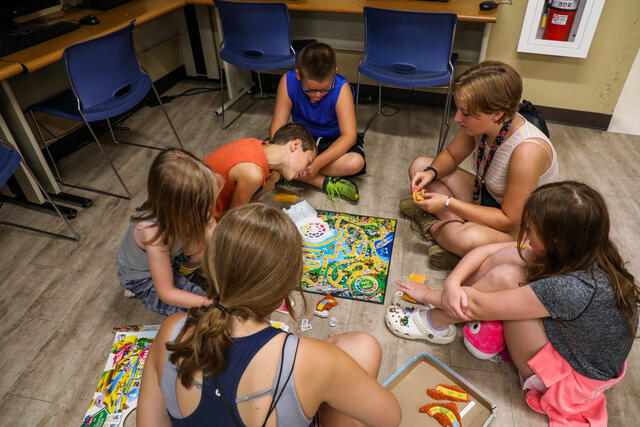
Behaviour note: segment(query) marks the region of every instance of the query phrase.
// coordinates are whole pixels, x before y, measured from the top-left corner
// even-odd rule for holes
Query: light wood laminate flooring
[[[93,207],[81,211],[72,222],[82,237],[78,244],[0,225],[0,268],[2,272],[0,290],[0,426],[62,426],[79,425],[90,402],[113,339],[113,326],[162,323],[163,317],[147,311],[136,299],[125,298],[116,276],[115,254],[134,208],[145,199],[147,171],[157,152],[124,145],[113,145],[107,135],[102,139],[134,196],[131,202],[87,193],[94,201]],[[433,345],[396,338],[386,328],[382,317],[395,289],[394,282],[413,273],[425,274],[431,286],[441,286],[447,272],[430,270],[424,244],[411,230],[409,221],[399,215],[398,199],[408,192],[407,168],[411,160],[422,154],[434,155],[442,110],[405,104],[394,117],[379,117],[366,135],[367,175],[357,178],[362,199],[356,204],[343,201],[332,203],[324,193],[300,185],[294,190],[300,200],[307,199],[315,208],[399,219],[385,306],[340,299],[331,315],[338,318],[338,326],[329,329],[328,322],[308,313],[298,316],[310,318],[314,329],[303,334],[289,317],[275,313],[274,318],[286,321],[298,335],[320,338],[351,330],[364,330],[374,334],[384,348],[379,380],[383,381],[417,353],[429,352],[483,390],[499,407],[493,426],[545,426],[546,418],[525,407],[514,365],[476,360],[465,350],[460,336],[452,345]],[[635,276],[640,274],[638,227],[640,212],[640,137],[552,124],[548,125],[560,161],[561,178],[584,181],[601,191],[607,200],[612,218],[612,235]],[[273,99],[257,103],[227,131],[221,130],[220,120],[212,114],[218,103],[218,92],[174,99],[167,107],[187,149],[202,157],[217,147],[242,137],[266,137],[273,107]],[[627,376],[607,393],[610,425],[640,425],[640,347],[636,344],[631,352]],[[118,184],[94,145],[89,145],[60,162],[65,178],[119,191]],[[118,132],[124,140],[175,146],[175,140],[160,109],[143,107],[125,122],[132,130]],[[63,231],[56,218],[6,204],[0,211],[2,219],[26,221]],[[361,128],[375,109],[374,105],[363,105],[358,111]],[[166,93],[173,94],[205,83],[184,81]],[[310,311],[319,297],[307,293]],[[273,193],[264,197],[267,203],[286,207],[273,201]],[[134,416],[125,425],[135,425]],[[458,127],[453,124],[449,139]]]

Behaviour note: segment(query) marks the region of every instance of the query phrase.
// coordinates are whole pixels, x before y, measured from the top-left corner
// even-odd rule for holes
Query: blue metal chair
[[[360,72],[378,82],[403,87],[430,87],[448,85],[448,89],[443,118],[441,125],[437,151],[441,152],[449,127],[449,112],[451,101],[451,87],[457,55],[452,53],[457,18],[456,14],[400,11],[368,7],[364,7],[365,31],[365,52],[359,63],[356,94],[356,109],[359,94]],[[381,83],[379,86],[378,111],[368,122],[364,132],[369,128],[375,118],[381,114],[382,102]]]
[[[263,99],[262,85],[259,71],[272,70],[293,67],[295,63],[295,53],[292,47],[288,8],[285,3],[250,3],[216,0],[214,3],[218,11],[222,26],[222,42],[219,50],[221,59],[219,63],[221,82],[223,74],[222,60],[237,67],[257,72],[260,95]],[[225,126],[224,105],[224,96],[221,96],[222,112],[222,126],[224,130],[253,105],[252,103],[239,113],[229,124]]]
[[[30,113],[42,141],[53,165],[59,182],[64,185],[130,200],[131,195],[110,158],[101,144],[89,122],[100,120],[106,120],[114,143],[121,143],[154,149],[163,149],[157,147],[116,140],[110,119],[131,109],[142,101],[152,88],[179,144],[183,148],[182,143],[168,114],[161,101],[149,75],[141,67],[136,56],[133,43],[133,30],[135,21],[131,21],[127,26],[106,35],[67,47],[63,54],[71,89],[31,107]],[[128,196],[120,195],[89,187],[65,183],[54,161],[49,149],[49,144],[76,130],[85,124]],[[33,111],[46,113],[81,122],[76,128],[59,135],[55,135],[37,121]],[[40,127],[54,137],[46,141]]]
[[[65,235],[6,221],[0,221],[0,224],[12,226],[54,236],[76,241],[79,241],[79,236],[61,212],[57,206],[43,188],[35,176],[28,167],[16,149],[8,142],[0,140],[0,187],[4,186],[9,179],[15,172],[21,162],[25,169],[30,176],[36,183],[42,193],[58,215],[65,223],[72,235],[72,236]],[[1,202],[2,196],[0,197]]]

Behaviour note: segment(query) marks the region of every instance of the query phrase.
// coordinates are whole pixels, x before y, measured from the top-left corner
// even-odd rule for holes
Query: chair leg
[[[61,174],[59,171],[51,153],[48,145],[46,140],[45,140],[39,125],[32,110],[30,110],[30,114],[40,137],[43,145],[53,166],[58,181],[62,183],[63,181]]]
[[[162,102],[156,89],[154,84],[152,82],[152,88],[157,99],[172,130],[179,144],[181,149],[185,149],[178,134],[166,109],[166,108]]]
[[[24,160],[21,161],[27,172],[36,183],[41,192],[54,209],[57,214],[65,223],[72,236],[68,236],[60,233],[51,232],[46,230],[36,228],[6,221],[0,221],[0,224],[11,226],[36,232],[73,241],[79,241],[79,236],[67,219],[61,212],[58,207],[44,189],[38,180],[32,172]]]
[[[61,182],[63,185],[84,190],[119,198],[130,200],[131,198],[131,194],[125,184],[110,158],[104,149],[89,123],[86,119],[82,113],[80,114],[84,122],[103,155],[106,158],[118,180],[125,191],[127,195],[126,196],[109,192],[94,188],[75,184],[70,184],[65,182]]]
[[[449,83],[443,116],[440,130],[438,143],[436,156],[441,152],[444,146],[449,129],[449,118],[451,102],[452,93],[451,84],[452,86],[453,72]]]
[[[260,95],[260,99],[263,99],[263,89],[261,79],[261,75],[259,71],[257,71],[258,82],[259,86]]]
[[[223,73],[222,60],[219,60],[219,66],[221,85],[221,107],[222,125],[222,129],[225,130],[229,127],[243,114],[252,106],[257,102],[255,101],[251,102],[248,106],[243,109],[236,117],[227,124],[225,122],[225,105],[224,92],[222,89],[222,79]],[[228,95],[229,93],[228,81],[226,85]],[[262,95],[261,83],[259,79],[261,94]]]
[[[127,141],[121,141],[116,139],[113,127],[110,122],[110,119],[106,119],[108,126],[112,139],[115,144],[122,144],[140,147],[143,148],[151,149],[156,150],[162,150],[165,148],[141,144]]]
[[[367,131],[373,123],[378,116],[381,115],[382,99],[382,93],[381,89],[382,87],[380,83],[379,87],[378,102],[378,110],[369,120],[363,132],[362,131],[363,136],[365,135]]]

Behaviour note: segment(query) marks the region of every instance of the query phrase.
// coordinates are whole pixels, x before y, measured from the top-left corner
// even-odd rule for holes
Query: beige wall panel
[[[524,82],[524,97],[539,105],[608,114],[612,114],[640,44],[640,2],[636,0],[610,0],[605,3],[588,55],[586,59],[568,58],[534,54],[518,53],[516,50],[527,3],[523,1],[514,2],[513,6],[501,6],[496,24],[493,24],[487,54],[487,59],[499,60],[511,64],[522,74]]]

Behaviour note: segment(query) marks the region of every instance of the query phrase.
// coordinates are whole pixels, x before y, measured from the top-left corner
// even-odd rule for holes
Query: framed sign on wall
[[[522,52],[571,57],[586,58],[604,5],[605,0],[529,0],[526,11],[517,51]]]

